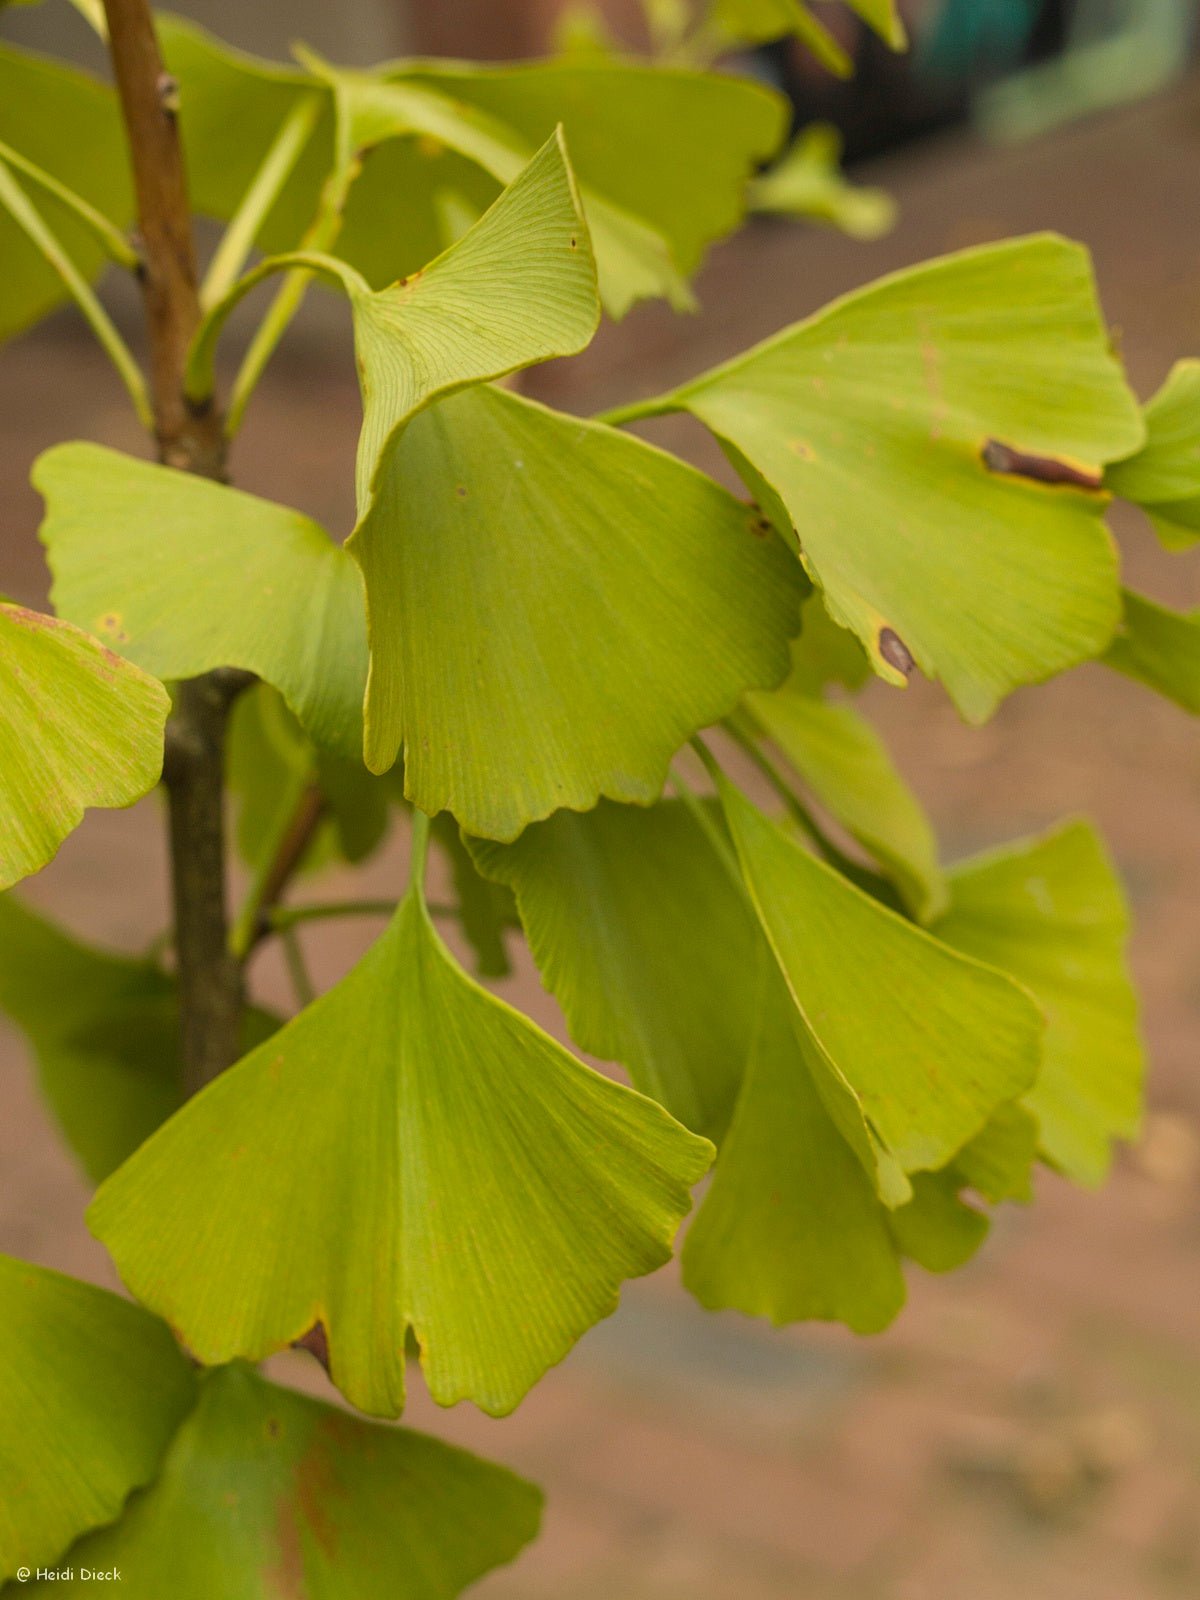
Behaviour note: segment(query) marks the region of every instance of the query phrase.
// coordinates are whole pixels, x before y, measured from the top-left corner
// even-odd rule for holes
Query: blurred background
[[[545,1536],[519,1563],[473,1590],[484,1600],[1155,1600],[1200,1595],[1200,738],[1182,711],[1092,666],[1013,697],[985,729],[966,729],[936,687],[870,688],[865,701],[936,822],[948,860],[1082,811],[1099,820],[1119,861],[1135,912],[1134,956],[1151,1064],[1147,1128],[1100,1194],[1081,1194],[1043,1173],[1035,1207],[1007,1209],[976,1263],[946,1281],[914,1276],[910,1306],[890,1333],[868,1341],[813,1326],[774,1331],[732,1314],[705,1315],[680,1292],[672,1268],[627,1290],[620,1315],[595,1329],[507,1422],[437,1409],[416,1392],[406,1420],[512,1464],[548,1489]],[[915,0],[904,7],[915,49],[895,58],[835,5],[819,8],[860,64],[856,82],[836,85],[796,50],[777,46],[733,64],[781,86],[804,121],[820,116],[843,129],[855,180],[889,190],[898,207],[895,228],[871,243],[788,222],[761,221],[714,252],[700,279],[697,317],[642,306],[580,358],[535,374],[530,390],[564,408],[587,412],[679,380],[886,271],[961,246],[1048,226],[1087,242],[1135,387],[1148,396],[1178,356],[1200,354],[1200,76],[1193,62],[1195,8],[1179,0]],[[555,0],[298,0],[183,0],[180,9],[235,43],[270,55],[301,37],[338,59],[363,62],[410,50],[495,58],[535,54],[597,19],[636,48],[642,13],[633,0],[593,6],[589,18]],[[44,604],[46,584],[28,468],[39,449],[73,436],[144,450],[115,381],[69,311],[0,351],[0,591]],[[298,505],[341,535],[350,527],[358,397],[341,311],[316,295],[261,387],[232,461],[238,485]],[[113,1271],[82,1225],[86,1186],[50,1127],[22,1041],[0,1022],[0,1249],[112,1285]],[[159,804],[152,798],[127,814],[97,813],[24,893],[85,936],[129,950],[143,949],[164,923],[165,865]],[[1115,518],[1134,585],[1177,607],[1200,605],[1197,559],[1166,556],[1136,514]],[[67,6],[4,14],[0,34],[92,62],[95,45]],[[313,937],[312,964],[327,982],[345,970],[372,932],[347,923]],[[725,466],[697,429],[676,418],[656,435],[720,476]],[[525,959],[508,992],[556,1032],[562,1025]],[[394,849],[370,865],[368,893],[395,890],[402,865]],[[321,1391],[323,1376],[301,1355],[277,1362],[277,1376]],[[262,997],[286,1001],[284,978],[265,956],[253,975]],[[119,317],[135,328],[137,304],[116,297]]]

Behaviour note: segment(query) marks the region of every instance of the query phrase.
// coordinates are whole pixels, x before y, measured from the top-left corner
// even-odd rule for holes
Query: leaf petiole
[[[223,300],[236,283],[267,217],[295,168],[315,128],[324,100],[322,94],[314,93],[298,100],[287,115],[229,224],[210,262],[200,292],[201,303],[207,312]]]
[[[73,190],[0,139],[0,162],[29,180],[72,212],[93,234],[97,240],[115,262],[136,274],[143,264],[138,252],[122,231],[104,214]]]
[[[154,418],[145,379],[131,351],[85,278],[47,224],[14,175],[13,169],[0,158],[0,204],[61,279],[111,360],[129,395],[140,423],[150,432],[154,432]]]

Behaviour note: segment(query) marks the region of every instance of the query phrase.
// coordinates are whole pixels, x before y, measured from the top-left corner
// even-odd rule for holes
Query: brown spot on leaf
[[[467,498],[468,494],[467,486],[461,484],[456,486],[455,492],[458,498],[463,499]]]
[[[1053,486],[1064,485],[1091,491],[1102,489],[1102,474],[1097,470],[1086,468],[1058,458],[1041,456],[1021,451],[990,438],[982,449],[982,459],[988,470],[996,474],[1022,477],[1032,481]]]
[[[573,250],[577,248],[578,241],[576,236],[571,236],[569,241],[570,247]]]
[[[891,627],[885,626],[879,631],[878,642],[879,653],[886,662],[906,677],[910,676],[915,667],[915,660],[905,643]]]

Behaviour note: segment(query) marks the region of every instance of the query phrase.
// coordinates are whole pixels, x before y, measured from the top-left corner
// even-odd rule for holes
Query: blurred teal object
[[[1163,89],[1182,73],[1190,57],[1195,27],[1195,8],[1191,0],[1075,0],[1065,51],[1061,57],[1035,65],[981,91],[973,103],[973,118],[985,135],[1001,142],[1015,142],[1044,133],[1067,122],[1101,110],[1140,100]]]
[[[924,26],[916,57],[915,67],[919,76],[951,82],[973,79],[985,73],[990,77],[1016,66],[1023,60],[1041,11],[1041,0],[947,0]]]

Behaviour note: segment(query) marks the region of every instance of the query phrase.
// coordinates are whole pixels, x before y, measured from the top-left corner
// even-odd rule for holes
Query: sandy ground
[[[621,1315],[595,1330],[509,1421],[497,1424],[464,1407],[443,1415],[418,1394],[408,1420],[509,1462],[544,1483],[550,1496],[544,1538],[519,1564],[479,1585],[480,1600],[1149,1600],[1200,1595],[1200,1089],[1197,1073],[1200,739],[1182,714],[1095,667],[1013,697],[985,730],[966,730],[936,689],[870,690],[871,707],[938,824],[948,859],[1078,811],[1096,816],[1113,844],[1136,909],[1134,950],[1152,1066],[1148,1134],[1099,1195],[1081,1194],[1046,1176],[1033,1209],[1007,1211],[977,1263],[949,1280],[914,1279],[910,1306],[892,1331],[870,1342],[807,1326],[777,1333],[733,1315],[706,1316],[680,1293],[671,1270],[629,1289]],[[981,152],[955,139],[879,169],[902,203],[902,221],[890,239],[866,248],[826,234],[765,226],[716,254],[702,281],[703,317],[681,322],[653,308],[606,332],[590,354],[544,375],[539,392],[563,406],[588,409],[666,385],[887,269],[966,243],[1052,226],[1093,247],[1106,308],[1143,394],[1158,385],[1174,355],[1196,353],[1200,331],[1200,98],[1194,88],[1016,152]],[[35,601],[45,592],[27,465],[40,447],[73,435],[139,448],[112,379],[64,318],[0,354],[0,588]],[[357,408],[351,363],[314,336],[292,348],[264,386],[236,454],[237,481],[347,528]],[[0,1026],[0,1249],[110,1283],[112,1270],[81,1224],[86,1187],[46,1120],[20,1040]],[[156,800],[125,814],[95,815],[28,893],[96,939],[135,949],[162,925],[165,877]],[[1200,567],[1163,554],[1134,518],[1120,528],[1134,582],[1174,604],[1200,603]],[[324,979],[343,971],[367,934],[347,928],[312,949]],[[511,992],[551,1026],[554,1013],[526,962]],[[663,435],[718,470],[700,436],[680,424]],[[284,1376],[320,1388],[321,1376],[305,1357],[283,1360]],[[376,893],[399,882],[394,852],[370,868]],[[255,976],[264,995],[279,993],[281,975],[266,962]]]

